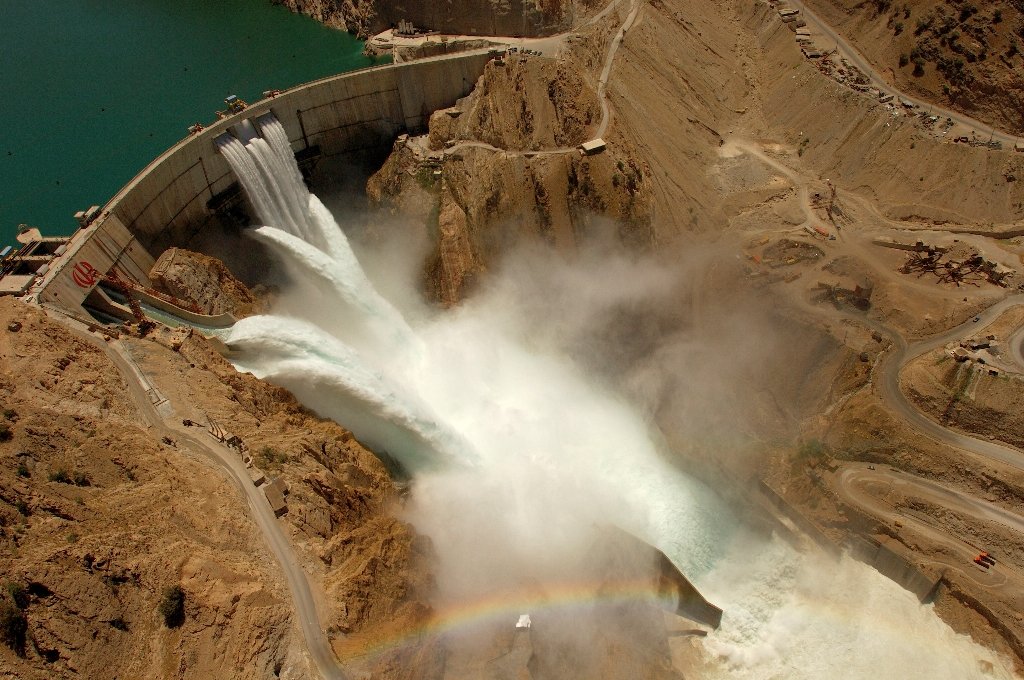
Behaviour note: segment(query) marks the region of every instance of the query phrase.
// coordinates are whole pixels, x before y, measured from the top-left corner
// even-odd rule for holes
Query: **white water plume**
[[[1011,678],[995,654],[954,633],[927,608],[868,568],[848,562],[824,567],[782,543],[751,538],[713,491],[669,465],[641,412],[564,356],[563,347],[534,328],[546,320],[517,314],[500,286],[453,310],[411,325],[373,288],[337,223],[303,184],[294,164],[284,131],[275,120],[260,119],[261,138],[244,145],[233,139],[220,144],[264,224],[252,234],[286,261],[299,289],[317,295],[317,305],[287,302],[273,314],[239,321],[224,340],[237,351],[236,366],[291,389],[307,406],[351,428],[360,439],[386,451],[415,475],[407,519],[433,540],[440,564],[437,584],[441,597],[471,599],[531,581],[564,581],[587,553],[595,525],[615,524],[659,546],[725,613],[722,629],[709,635],[707,677],[776,678],[874,678],[897,669],[914,677],[947,678],[980,677],[979,663],[991,664],[991,677]],[[573,286],[603,285],[577,276]],[[570,289],[556,293],[572,300]]]

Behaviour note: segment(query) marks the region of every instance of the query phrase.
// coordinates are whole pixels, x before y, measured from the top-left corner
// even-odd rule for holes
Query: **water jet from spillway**
[[[875,677],[880,667],[855,657],[862,643],[887,664],[910,666],[933,678],[960,678],[981,659],[999,669],[999,658],[949,629],[928,609],[899,597],[906,594],[865,566],[849,562],[823,567],[829,578],[815,580],[816,558],[801,556],[780,541],[751,538],[712,490],[667,464],[642,416],[620,395],[601,386],[529,330],[544,319],[518,319],[498,292],[486,292],[454,311],[430,315],[412,325],[375,289],[333,218],[301,182],[280,124],[265,117],[256,122],[262,136],[245,144],[231,136],[217,140],[265,225],[252,234],[275,252],[309,305],[283,302],[274,314],[240,321],[226,336],[236,366],[291,389],[307,406],[349,427],[363,441],[395,458],[415,476],[405,515],[434,544],[439,558],[438,595],[446,603],[485,601],[495,593],[510,593],[500,615],[519,616],[517,593],[560,593],[584,572],[600,526],[616,525],[658,547],[725,611],[722,628],[707,638],[706,648],[715,656],[706,670],[712,676],[799,678]],[[914,630],[928,630],[933,639],[913,639]],[[473,620],[455,616],[452,626],[473,625]],[[591,583],[591,597],[598,599],[601,587]],[[871,608],[858,611],[856,602],[868,602]]]

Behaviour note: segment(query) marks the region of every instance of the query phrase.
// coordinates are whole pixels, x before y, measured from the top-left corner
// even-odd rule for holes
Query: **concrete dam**
[[[96,219],[71,237],[60,254],[36,273],[40,276],[29,290],[40,301],[89,319],[81,305],[105,275],[115,270],[124,278],[149,287],[148,273],[156,255],[171,245],[184,244],[217,221],[217,199],[238,195],[236,180],[226,160],[218,151],[213,141],[234,125],[270,112],[282,123],[293,150],[300,156],[312,154],[327,159],[390,146],[398,133],[424,130],[432,112],[450,106],[470,92],[495,52],[482,50],[354,71],[297,86],[226,117],[184,139],[154,160],[104,206]]]
[[[370,327],[386,322],[389,329],[374,346],[385,356],[400,356],[421,341],[363,275],[332,215],[308,210],[311,198],[298,167],[312,152],[321,158],[341,157],[369,149],[389,149],[398,133],[423,131],[432,113],[469,94],[495,52],[485,50],[363,70],[306,84],[251,105],[188,137],[157,158],[98,211],[100,215],[70,238],[41,272],[29,295],[92,325],[135,318],[172,325],[185,324],[217,336],[225,350],[258,343],[259,335],[240,341],[253,319],[236,323],[231,315],[204,316],[184,308],[184,302],[153,291],[150,276],[157,255],[172,246],[186,244],[205,229],[221,229],[226,218],[220,211],[225,200],[246,201],[244,223],[289,225],[294,234],[283,234],[269,225],[253,229],[256,238],[301,262],[324,257],[322,271],[337,269],[338,297],[359,309],[372,308]],[[660,605],[677,615],[717,629],[723,611],[706,600],[667,555],[639,538],[619,531],[631,557],[643,555],[654,577],[647,589],[658,592]],[[374,440],[374,431],[360,433],[374,449],[396,452],[393,417],[379,416],[384,445]],[[435,437],[429,417],[410,421],[426,423],[416,442],[433,442]],[[292,330],[272,329],[273,337],[292,337],[304,327],[291,319]],[[460,437],[454,436],[437,449],[460,451]],[[391,413],[394,398],[380,398],[384,412]],[[364,384],[359,393],[389,393]],[[416,445],[407,457],[415,458],[423,447]],[[357,379],[346,374],[338,377],[342,382]]]

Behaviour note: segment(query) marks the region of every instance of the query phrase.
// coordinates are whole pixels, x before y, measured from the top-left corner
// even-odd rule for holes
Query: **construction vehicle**
[[[245,110],[248,105],[245,101],[241,99],[236,95],[230,95],[223,100],[227,108],[223,111],[218,111],[217,114],[218,119],[222,119]]]
[[[124,297],[132,314],[135,318],[138,324],[138,330],[140,337],[144,337],[156,324],[147,318],[139,302],[132,293],[132,288],[130,283],[120,278],[115,270],[111,269],[104,277],[105,282]]]
[[[231,113],[237,113],[246,109],[248,104],[235,95],[229,95],[224,101],[227,108]]]

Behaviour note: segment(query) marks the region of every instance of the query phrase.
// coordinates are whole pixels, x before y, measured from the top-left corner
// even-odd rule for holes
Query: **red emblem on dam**
[[[100,273],[89,263],[83,260],[75,264],[72,274],[72,278],[77,285],[83,288],[87,288],[95,284],[100,277]]]

